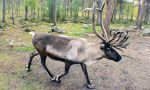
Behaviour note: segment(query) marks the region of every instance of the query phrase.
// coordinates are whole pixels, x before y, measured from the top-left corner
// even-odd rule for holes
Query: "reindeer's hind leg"
[[[56,78],[52,75],[54,74],[51,74],[51,73],[48,69],[46,65],[46,57],[48,56],[44,56],[40,55],[41,59],[41,63],[42,65],[49,75],[52,81],[55,81]]]
[[[30,68],[33,58],[38,55],[38,52],[36,51],[32,52],[30,55],[30,59],[27,66],[26,65],[26,70],[29,71],[30,71]]]
[[[71,62],[65,62],[65,70],[63,74],[57,76],[56,81],[56,82],[60,83],[62,81],[60,79],[64,76],[68,74],[70,67],[72,64]]]
[[[82,63],[80,64],[84,74],[87,82],[87,85],[86,85],[89,89],[93,89],[96,88],[92,85],[91,84],[90,80],[89,79],[87,70],[86,65],[87,64]]]

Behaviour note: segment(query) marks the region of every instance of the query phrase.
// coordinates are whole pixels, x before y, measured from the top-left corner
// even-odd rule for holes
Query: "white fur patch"
[[[66,38],[71,36],[62,35],[58,35],[61,37],[66,37]]]
[[[66,56],[67,58],[73,60],[77,60],[78,58],[78,49],[81,45],[81,42],[79,41],[74,41],[74,40],[70,42],[71,48],[67,53]]]
[[[32,31],[28,33],[32,35],[33,38],[35,36],[35,32],[33,31]]]

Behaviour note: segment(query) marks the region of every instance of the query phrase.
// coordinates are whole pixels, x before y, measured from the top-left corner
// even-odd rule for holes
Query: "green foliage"
[[[38,22],[42,21],[47,22],[52,22],[53,17],[52,13],[53,9],[52,4],[53,4],[53,0],[20,0],[19,2],[21,3],[16,3],[19,1],[16,0],[15,3],[14,10],[15,8],[15,16],[18,15],[22,17],[24,17],[25,6],[28,6],[28,20],[30,20],[34,22],[38,20]],[[57,8],[57,21],[59,22],[70,21],[70,20],[76,23],[77,23],[82,19],[83,21],[81,22],[84,22],[82,15],[82,9],[88,7],[92,7],[92,2],[93,1],[89,0],[86,2],[86,0],[66,0],[66,3],[65,0],[56,0],[57,2],[56,6]],[[134,3],[132,2],[128,2],[128,0],[117,0],[117,8],[116,19],[118,19],[118,21],[113,20],[113,22],[118,23],[124,23],[124,20],[126,20],[126,22],[130,22],[131,16],[133,11],[133,21],[135,21],[137,17],[138,9],[138,5],[134,5]],[[6,7],[7,10],[5,11],[8,11],[7,16],[6,14],[7,18],[6,17],[7,21],[9,16],[10,18],[11,10],[11,0],[8,0]],[[122,11],[123,17],[119,18],[120,4],[121,2],[122,7]],[[20,10],[19,13],[20,14],[17,14],[18,10]],[[18,5],[18,4],[20,4],[19,8]],[[90,12],[90,16],[91,18],[91,14]],[[10,23],[10,19],[9,17],[9,21]],[[135,1],[139,2],[136,0],[135,0]],[[2,8],[0,9],[1,11],[2,9]],[[105,9],[104,12],[105,14]],[[0,17],[2,16],[1,14]],[[67,10],[66,8],[67,6]]]
[[[25,0],[25,5],[26,5],[33,9],[33,8],[41,6],[39,4],[39,0]]]
[[[146,24],[145,26],[144,24],[144,28],[150,28],[150,24]]]
[[[79,6],[81,2],[81,0],[73,0],[72,3],[72,12],[73,14],[72,21],[76,23],[78,22],[78,18]]]
[[[48,13],[47,11],[49,19],[50,20],[52,21],[51,16],[52,18],[52,0],[47,0],[47,1]]]
[[[58,21],[63,22],[67,20],[67,17],[65,13],[65,6],[61,5],[59,5],[57,9],[57,15]]]
[[[4,23],[0,23],[0,29],[5,29],[6,28],[6,24]]]

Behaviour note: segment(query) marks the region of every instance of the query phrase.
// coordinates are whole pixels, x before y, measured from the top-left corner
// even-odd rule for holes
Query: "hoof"
[[[51,80],[53,82],[57,81],[56,80],[56,77],[52,77]]]
[[[59,76],[51,78],[51,80],[52,82],[60,84],[61,82],[60,78],[59,80],[58,77]]]
[[[95,89],[95,86],[94,85],[86,84],[87,88],[90,89]]]
[[[55,80],[59,85],[61,83],[61,79],[57,78],[60,76],[57,76]]]
[[[26,71],[29,72],[32,70],[27,68],[26,67]]]
[[[28,72],[32,70],[28,68],[28,65],[26,65],[26,71]]]

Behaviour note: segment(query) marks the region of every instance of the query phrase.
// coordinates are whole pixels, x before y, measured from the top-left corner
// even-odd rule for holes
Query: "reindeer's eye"
[[[103,43],[100,47],[101,50],[104,50],[105,46]]]

